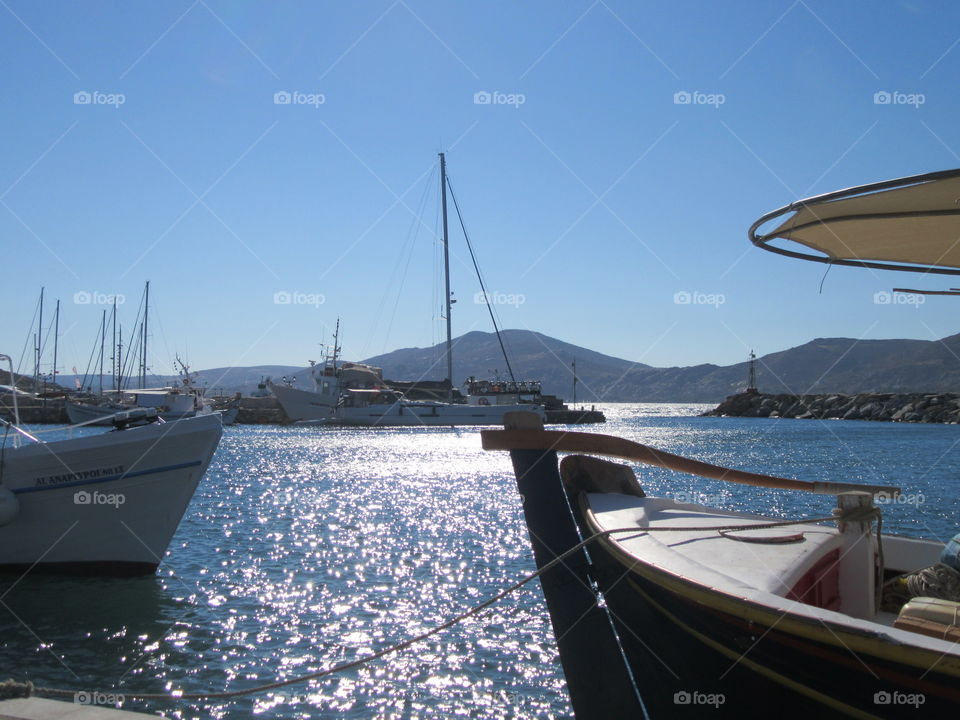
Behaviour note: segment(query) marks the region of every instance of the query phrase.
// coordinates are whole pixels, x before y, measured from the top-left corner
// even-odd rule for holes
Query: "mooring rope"
[[[371,654],[324,670],[240,690],[197,693],[149,693],[123,692],[124,697],[145,700],[194,700],[227,699],[259,693],[322,678],[356,668],[419,643],[481,612],[563,562],[571,556],[593,542],[617,534],[645,534],[651,532],[728,532],[771,528],[802,524],[814,524],[833,521],[858,522],[880,517],[878,508],[856,508],[842,513],[836,511],[831,516],[807,519],[776,521],[742,525],[682,527],[678,526],[636,527],[622,528],[600,531],[583,540],[535,571],[479,604],[443,623],[415,636]],[[60,697],[73,697],[77,691],[45,687],[9,680],[0,684],[0,697],[28,697],[32,694]],[[101,694],[120,694],[115,691]],[[10,696],[3,693],[18,693]]]

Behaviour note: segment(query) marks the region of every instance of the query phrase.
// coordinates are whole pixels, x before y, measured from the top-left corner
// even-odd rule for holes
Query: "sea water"
[[[156,576],[131,579],[62,578],[31,573],[0,577],[0,665],[4,676],[77,692],[79,701],[124,699],[123,708],[179,718],[405,718],[568,717],[571,712],[550,626],[536,582],[475,617],[410,648],[327,678],[232,700],[139,701],[135,693],[200,693],[243,689],[311,673],[370,654],[418,634],[475,605],[532,571],[534,566],[508,456],[480,449],[479,428],[338,429],[313,427],[229,426]],[[707,406],[663,404],[602,405],[609,422],[579,430],[614,434],[716,464],[786,477],[902,486],[902,499],[884,506],[884,531],[946,540],[960,529],[960,427],[862,422],[697,417]],[[785,518],[828,516],[834,498],[698,479],[659,469],[637,468],[646,493]]]

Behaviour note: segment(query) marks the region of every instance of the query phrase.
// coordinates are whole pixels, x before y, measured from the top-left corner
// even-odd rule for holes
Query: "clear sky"
[[[923,304],[877,304],[875,294],[902,284],[945,289],[951,279],[833,268],[819,290],[825,268],[752,249],[745,231],[759,215],[801,197],[873,181],[960,166],[960,6],[953,2],[853,2],[770,0],[737,3],[600,0],[474,3],[407,0],[357,2],[34,2],[3,0],[0,5],[3,111],[0,115],[0,232],[3,261],[1,351],[20,356],[41,289],[61,302],[61,372],[84,369],[108,294],[122,294],[121,319],[131,328],[144,281],[151,280],[151,369],[165,373],[178,352],[196,369],[226,365],[305,364],[341,317],[346,357],[355,359],[402,347],[430,345],[441,338],[437,227],[437,151],[446,151],[450,176],[504,326],[531,329],[609,354],[659,366],[734,362],[822,337],[933,339],[960,331],[955,298],[927,297]],[[490,329],[461,235],[453,235],[454,333]]]

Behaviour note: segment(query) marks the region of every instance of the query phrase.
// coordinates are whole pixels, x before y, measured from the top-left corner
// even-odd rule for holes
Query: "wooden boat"
[[[949,544],[882,533],[875,496],[895,497],[899,488],[791,480],[713,466],[608,435],[545,431],[536,418],[518,413],[506,417],[506,430],[482,432],[484,449],[510,451],[527,523],[576,718],[793,717],[917,718],[954,716],[960,706],[960,589],[950,585],[960,579],[957,540]],[[802,252],[776,246],[775,252],[817,261],[885,269],[960,274],[960,170],[858,187],[798,202],[762,217],[750,230],[751,241],[770,250],[774,240],[791,240],[803,244]],[[837,496],[834,510],[825,502],[824,518],[783,520],[646,496],[631,467],[592,456],[605,455],[726,481]],[[767,221],[792,213],[775,231],[757,234]],[[575,453],[557,463],[559,452]]]

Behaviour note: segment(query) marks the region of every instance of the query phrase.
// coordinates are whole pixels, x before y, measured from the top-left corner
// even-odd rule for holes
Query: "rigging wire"
[[[128,340],[127,346],[128,350],[132,347],[136,348],[142,340],[142,334],[143,330],[141,320],[141,313],[143,312],[145,299],[145,290],[144,292],[132,327],[140,329],[134,332]],[[120,384],[120,390],[124,389],[124,379],[126,379],[126,387],[129,387],[132,379],[129,374],[133,369],[133,360],[135,357],[135,353],[128,352],[121,369]]]
[[[177,375],[176,367],[168,364],[168,360],[164,359],[175,355],[175,353],[171,353],[162,322],[162,315],[158,312],[155,296],[150,307],[154,310],[151,314],[153,325],[159,326],[161,339],[163,343],[165,354],[164,356],[156,356],[157,361],[155,366],[160,368],[165,367],[169,368],[168,376],[173,375]],[[159,385],[165,385],[167,382],[163,375],[158,375],[155,371],[149,374],[156,380]]]
[[[100,340],[104,327],[102,326],[98,329],[87,365],[84,371],[83,379],[81,383],[81,389],[87,386],[87,380],[93,363],[93,359],[97,352],[100,346]]]
[[[20,357],[15,370],[16,374],[20,374],[22,368],[22,364],[26,351],[28,343],[29,345],[31,332],[36,321],[40,305],[40,300],[38,299],[35,309],[28,331]],[[11,385],[15,385],[15,383],[11,377]]]
[[[492,322],[511,381],[515,383],[516,379],[511,365],[500,329],[481,273],[460,211],[450,179],[447,176],[447,183],[460,224],[481,289],[486,306]]]
[[[399,285],[390,318],[387,327],[381,352],[385,354],[408,272],[422,223],[421,217],[428,198],[428,191],[434,176],[433,170],[431,171],[419,201],[407,234],[407,239],[400,255],[401,262],[406,252],[406,261],[403,265],[403,269],[399,276]],[[391,274],[390,280],[385,289],[381,302],[381,307],[386,298],[395,273],[400,269],[400,263],[398,263]],[[377,315],[379,322],[380,308]]]

